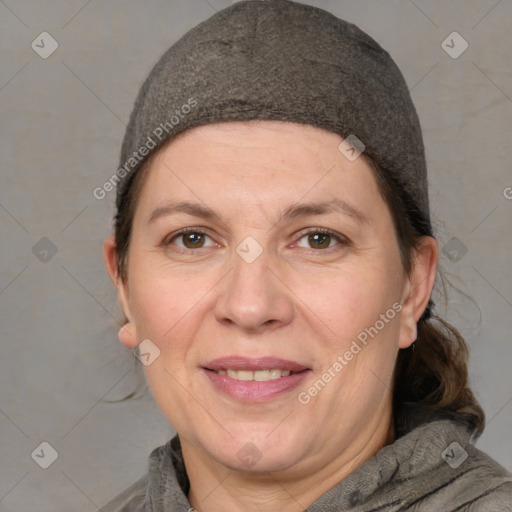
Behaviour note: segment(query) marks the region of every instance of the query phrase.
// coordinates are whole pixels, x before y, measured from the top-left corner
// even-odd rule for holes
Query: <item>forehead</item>
[[[316,127],[296,123],[277,121],[256,120],[254,121],[238,121],[209,124],[189,129],[174,138],[155,155],[154,162],[158,165],[170,155],[187,158],[191,162],[200,160],[208,155],[215,155],[216,160],[221,160],[251,158],[258,154],[258,159],[245,169],[246,172],[257,168],[259,164],[268,160],[273,160],[274,167],[281,160],[284,164],[305,158],[311,163],[327,164],[334,154],[337,158],[339,152],[338,147],[343,138],[336,134]],[[202,153],[191,151],[193,146],[202,148]]]
[[[312,126],[278,121],[239,121],[206,125],[190,129],[176,137],[159,150],[153,159],[139,200],[149,207],[169,200],[170,196],[192,198],[197,201],[224,207],[228,204],[241,208],[264,204],[269,208],[273,206],[284,208],[293,203],[332,199],[341,197],[354,203],[375,203],[378,190],[371,168],[363,157],[350,161],[339,147],[344,138],[336,134]]]

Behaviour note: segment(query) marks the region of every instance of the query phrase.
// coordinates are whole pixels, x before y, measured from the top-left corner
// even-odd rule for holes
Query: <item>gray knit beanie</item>
[[[420,124],[406,84],[400,71],[388,53],[376,42],[357,27],[321,9],[287,0],[247,0],[235,4],[217,13],[188,32],[165,53],[149,74],[138,95],[125,134],[118,171],[117,208],[122,208],[133,177],[150,155],[171,138],[189,128],[216,122],[259,119],[295,122],[323,128],[355,142],[352,147],[364,150],[403,190],[408,209],[416,210],[416,220],[424,234],[431,234],[425,157]]]

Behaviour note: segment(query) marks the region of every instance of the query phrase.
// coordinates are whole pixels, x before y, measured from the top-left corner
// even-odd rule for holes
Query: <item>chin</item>
[[[240,440],[232,443],[223,450],[221,446],[217,445],[215,450],[212,454],[215,459],[220,463],[233,471],[255,473],[253,474],[284,471],[298,462],[300,455],[297,451],[297,444],[291,447],[291,441],[288,439],[289,446],[286,446],[281,443],[271,443],[268,439],[252,440],[247,436],[248,441]]]

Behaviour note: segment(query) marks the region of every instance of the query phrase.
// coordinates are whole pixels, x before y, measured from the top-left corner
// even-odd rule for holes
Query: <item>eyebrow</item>
[[[287,208],[280,216],[277,223],[288,220],[317,215],[322,215],[334,212],[340,212],[353,218],[360,223],[368,223],[368,217],[357,208],[341,198],[337,198],[326,202],[316,202],[293,204]],[[148,224],[152,223],[158,218],[178,213],[185,213],[200,218],[208,220],[217,219],[221,220],[219,215],[215,211],[208,207],[200,204],[187,201],[181,201],[179,202],[172,202],[157,208],[152,212],[148,220]]]
[[[340,198],[338,198],[325,202],[318,202],[304,203],[292,205],[285,210],[280,219],[293,219],[301,217],[326,214],[333,212],[340,212],[351,217],[352,217],[361,223],[368,223],[369,221],[367,216],[354,206],[348,202]]]
[[[175,203],[172,202],[157,208],[152,212],[147,223],[149,224],[161,217],[178,213],[185,213],[197,217],[207,219],[220,218],[211,208],[195,203],[187,201],[182,201]]]

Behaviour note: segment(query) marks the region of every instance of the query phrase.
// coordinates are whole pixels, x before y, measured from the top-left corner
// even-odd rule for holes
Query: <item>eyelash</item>
[[[200,234],[211,238],[205,230],[198,228],[191,227],[189,228],[184,228],[180,230],[176,233],[171,236],[165,243],[166,246],[170,246],[173,241],[181,236],[192,233],[196,234]],[[175,246],[175,251],[180,252],[187,253],[191,251],[197,251],[198,249],[184,249],[180,247]],[[202,246],[200,249],[204,249]]]
[[[306,230],[301,231],[297,240],[294,244],[296,244],[305,237],[317,233],[328,235],[338,242],[335,246],[322,249],[306,248],[302,248],[316,253],[320,252],[327,253],[339,246],[348,246],[350,242],[347,238],[342,236],[331,230],[324,228],[311,228]],[[170,246],[174,240],[180,237],[191,233],[203,235],[211,239],[212,239],[204,229],[191,227],[189,228],[183,228],[173,235],[165,242],[165,246]],[[197,251],[205,247],[201,247],[196,249],[184,249],[175,245],[173,250],[177,252],[186,253],[193,251]]]
[[[349,242],[347,238],[342,236],[331,230],[324,228],[309,228],[311,229],[304,230],[299,233],[299,237],[295,243],[297,243],[303,238],[310,235],[318,233],[328,235],[338,243],[334,246],[322,249],[306,248],[308,250],[316,252],[321,252],[325,253],[335,249],[339,246],[348,246]]]

